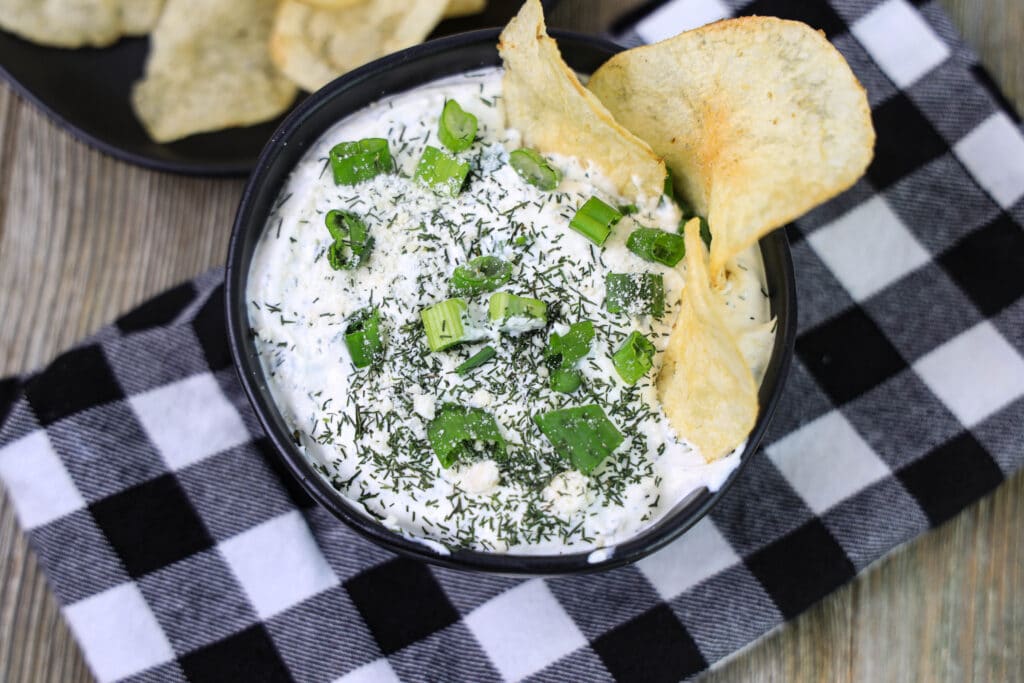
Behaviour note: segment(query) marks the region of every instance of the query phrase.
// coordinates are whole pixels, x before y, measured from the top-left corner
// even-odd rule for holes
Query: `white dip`
[[[567,226],[577,208],[593,194],[615,207],[627,204],[585,160],[548,156],[565,176],[556,190],[548,193],[524,182],[508,163],[508,152],[520,146],[518,132],[503,127],[500,69],[443,80],[383,101],[340,122],[311,147],[286,184],[256,252],[248,280],[249,317],[275,400],[302,448],[340,494],[396,532],[445,546],[518,553],[582,552],[611,546],[638,533],[699,487],[717,490],[738,463],[739,451],[710,464],[673,433],[659,405],[654,384],[684,284],[683,270],[647,262],[625,248],[626,238],[640,225],[676,232],[682,215],[675,203],[655,197],[618,223],[602,249]],[[511,280],[501,289],[547,302],[549,326],[539,331],[510,335],[482,325],[487,338],[440,352],[429,352],[420,320],[421,309],[454,296],[449,281],[454,268],[480,255],[496,255],[514,264]],[[626,439],[589,477],[577,471],[556,451],[531,420],[539,412],[594,403],[599,405]],[[457,155],[472,164],[466,186],[456,198],[438,196],[411,179],[426,144],[443,147],[437,138],[438,117],[446,99],[454,99],[480,120],[477,142]],[[461,461],[444,470],[427,442],[427,426],[445,402],[481,408],[494,416],[507,443],[507,458]],[[733,262],[724,295],[746,356],[760,378],[773,342],[760,253],[753,249]],[[550,335],[581,319],[593,322],[596,333],[589,355],[579,363],[584,385],[572,395],[551,391],[542,353]],[[334,184],[327,153],[337,142],[387,137],[398,171],[350,187]],[[667,313],[660,319],[608,313],[604,307],[606,273],[663,273]],[[323,218],[333,208],[359,213],[376,242],[366,262],[352,270],[332,270],[324,253],[332,241]],[[386,352],[373,367],[355,369],[343,339],[348,317],[369,306],[379,307]],[[633,329],[642,333],[658,347],[654,369],[631,388],[620,379],[609,357]],[[462,377],[453,369],[488,343],[496,348],[498,357]],[[487,293],[470,298],[470,313],[486,319]]]

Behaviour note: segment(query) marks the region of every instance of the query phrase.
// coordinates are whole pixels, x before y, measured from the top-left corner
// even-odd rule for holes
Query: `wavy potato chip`
[[[63,48],[100,47],[110,45],[124,35],[141,35],[150,31],[158,19],[164,0],[0,0],[0,28],[37,43]]]
[[[303,4],[313,7],[328,9],[337,9],[362,4],[368,0],[298,0]]]
[[[711,272],[718,281],[728,260],[772,230],[788,222],[849,187],[862,175],[871,159],[875,137],[866,94],[840,53],[819,33],[802,23],[769,17],[746,17],[714,23],[649,46],[635,48],[614,56],[593,75],[588,86],[624,126],[649,143],[656,153],[663,155],[685,199],[709,221],[714,237],[711,248]]]
[[[562,60],[557,44],[546,32],[542,6],[538,0],[528,0],[501,33],[498,48],[504,62],[503,98],[508,124],[522,133],[524,143],[541,151],[569,155],[594,162],[625,197],[659,197],[663,189],[665,166],[649,145],[618,123],[602,102],[582,86],[576,75]]]
[[[444,19],[472,15],[483,11],[487,4],[487,0],[449,0],[443,14]],[[325,9],[335,9],[354,6],[363,3],[367,0],[299,0],[302,4]]]
[[[144,78],[135,85],[132,95],[133,107],[153,139],[162,142],[178,139],[195,133],[251,124],[271,119],[288,108],[297,92],[293,84],[277,72],[270,60],[266,48],[277,0],[168,0],[151,38],[151,47]]]
[[[123,32],[127,35],[143,35],[150,32],[155,26],[159,18],[164,5],[164,0],[120,0],[121,23]]]
[[[658,396],[671,425],[680,436],[692,442],[709,463],[727,455],[746,439],[755,424],[759,408],[755,378],[719,312],[722,305],[712,288],[707,262],[708,253],[699,235],[699,219],[694,218],[685,225],[686,276],[679,315],[671,333],[657,381]]]
[[[31,41],[56,47],[75,48],[87,46],[100,47],[109,45],[119,39],[123,33],[120,10],[121,0],[0,0],[0,27]]]
[[[444,18],[453,18],[473,15],[484,11],[487,5],[487,0],[449,0],[448,4],[444,12]]]
[[[283,0],[277,12],[270,41],[271,58],[278,69],[300,87],[312,92],[344,73],[386,54],[412,46],[422,41],[440,21],[448,0],[365,0],[348,6],[329,9],[313,7],[296,0]]]

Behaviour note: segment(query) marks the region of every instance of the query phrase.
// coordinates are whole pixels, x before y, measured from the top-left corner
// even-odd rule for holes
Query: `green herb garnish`
[[[512,271],[512,264],[498,257],[492,256],[483,256],[472,259],[468,264],[457,267],[454,271],[451,282],[453,288],[458,294],[469,296],[498,289],[510,279]]]
[[[349,351],[353,364],[358,368],[364,368],[380,360],[384,353],[384,346],[380,333],[380,316],[378,308],[367,308],[358,312],[348,320],[345,331],[345,344]]]
[[[436,417],[428,425],[427,434],[430,445],[443,468],[447,468],[460,460],[466,460],[478,455],[489,454],[502,460],[506,455],[506,443],[493,416],[482,409],[461,406],[449,403],[443,405]]]
[[[624,215],[617,210],[596,197],[590,197],[578,210],[570,222],[570,227],[586,237],[598,246],[602,246],[610,235],[612,227],[618,223]]]
[[[439,120],[438,137],[443,144],[451,151],[458,152],[468,149],[472,144],[477,133],[478,125],[476,116],[464,111],[456,100],[446,100]]]
[[[633,331],[626,339],[620,348],[616,350],[612,357],[613,364],[623,381],[630,385],[634,384],[651,370],[656,349],[652,342],[637,331]]]
[[[520,148],[510,153],[509,160],[512,167],[526,182],[546,191],[554,190],[561,180],[561,173],[536,151],[528,148]]]
[[[418,165],[414,176],[416,181],[437,193],[454,197],[460,193],[469,171],[469,163],[450,155],[437,147],[427,146]]]
[[[335,183],[341,185],[353,185],[372,178],[380,174],[393,171],[394,165],[387,140],[382,138],[368,138],[353,142],[343,142],[336,145],[330,150],[329,157]]]
[[[559,455],[568,459],[576,469],[588,475],[625,440],[623,436],[608,418],[600,406],[592,404],[547,412],[533,416],[535,423],[552,444]]]
[[[610,273],[606,275],[606,297],[605,306],[608,311],[614,313],[626,313],[630,315],[638,315],[647,314],[657,318],[664,314],[665,298],[663,279],[662,274],[642,273],[632,274]]]

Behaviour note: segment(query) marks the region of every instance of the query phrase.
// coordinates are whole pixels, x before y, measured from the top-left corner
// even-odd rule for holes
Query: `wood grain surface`
[[[110,159],[71,138],[4,85],[0,85],[0,328],[0,376],[39,367],[63,349],[151,295],[223,261],[232,217],[243,186],[241,181],[184,178],[147,171]],[[1019,475],[950,522],[887,557],[797,619],[704,676],[706,681],[1024,681],[1024,476]],[[0,490],[0,681],[23,683],[93,680],[15,521],[7,496]],[[1020,111],[1024,105],[1024,0],[939,0]],[[550,24],[580,30],[597,30],[638,0],[564,0]]]

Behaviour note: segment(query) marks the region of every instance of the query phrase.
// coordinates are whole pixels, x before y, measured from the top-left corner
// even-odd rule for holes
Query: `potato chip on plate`
[[[123,32],[127,35],[143,35],[150,32],[155,26],[159,18],[164,5],[164,0],[120,0],[121,23]]]
[[[509,126],[522,132],[524,144],[546,153],[559,153],[593,161],[616,186],[620,194],[628,198],[660,196],[664,186],[665,166],[649,145],[621,125],[595,95],[582,86],[576,75],[563,61],[556,43],[546,32],[542,6],[538,0],[527,0],[516,17],[511,20],[500,36],[499,51],[504,61],[503,100]]]
[[[483,11],[487,5],[487,0],[449,0],[448,4],[444,12],[444,18],[451,18],[467,16],[477,14]]]
[[[102,47],[112,44],[124,35],[142,35],[150,31],[158,19],[164,0],[0,0],[0,28],[37,43],[63,48]]]
[[[73,48],[88,46],[99,47],[111,44],[122,36],[121,0],[0,0],[0,28],[35,42],[58,47]]]
[[[195,133],[252,124],[273,118],[287,109],[296,95],[296,87],[274,68],[266,49],[277,0],[168,0],[151,38],[151,49],[144,78],[136,84],[132,94],[133,107],[155,141],[166,142]]]
[[[296,0],[283,0],[276,16],[270,41],[271,58],[280,71],[301,87],[311,92],[317,90],[338,76],[386,54],[412,46],[422,41],[441,19],[448,0],[365,0],[334,8],[315,7]]]
[[[709,463],[729,454],[745,440],[754,426],[759,410],[757,388],[753,374],[720,313],[721,302],[712,288],[707,262],[708,253],[700,236],[700,220],[694,217],[684,227],[686,276],[679,315],[664,353],[663,363],[657,382],[658,395],[670,423],[679,435],[694,444]]]
[[[652,45],[635,48],[616,55],[595,72],[588,85],[621,124],[650,144],[666,161],[686,202],[709,221],[713,236],[710,271],[718,283],[727,261],[770,231],[790,221],[849,187],[862,175],[871,158],[875,138],[866,94],[840,53],[819,32],[802,23],[770,17],[745,17],[713,23]]]
[[[488,0],[449,0],[443,14],[444,18],[458,17],[476,14],[484,10]],[[304,4],[325,9],[334,9],[348,7],[363,4],[367,0],[298,0]]]

